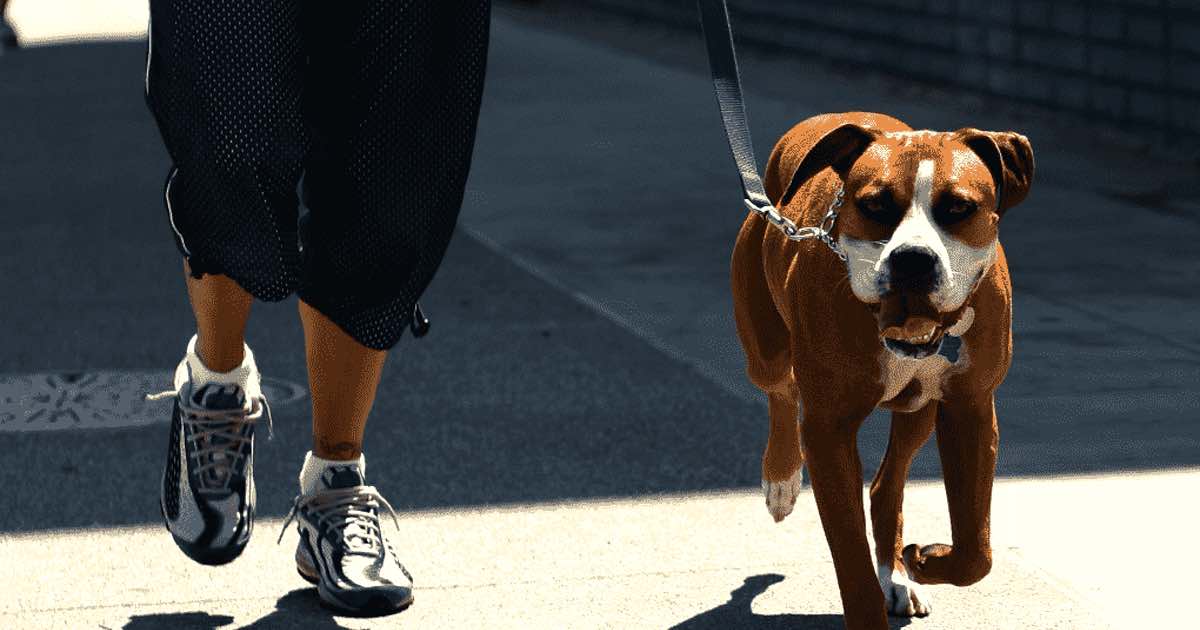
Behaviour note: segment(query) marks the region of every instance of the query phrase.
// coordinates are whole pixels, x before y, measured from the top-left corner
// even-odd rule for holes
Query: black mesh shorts
[[[455,226],[470,165],[485,69],[490,9],[489,0],[363,0],[341,3],[298,0],[152,0],[146,74],[146,98],[173,163],[164,191],[167,217],[177,246],[196,275],[224,273],[258,299],[278,302],[294,292],[367,347],[391,349],[412,320],[413,307],[437,270]],[[300,195],[307,213],[299,217]]]

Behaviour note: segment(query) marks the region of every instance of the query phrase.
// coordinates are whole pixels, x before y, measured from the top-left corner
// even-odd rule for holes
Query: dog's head
[[[978,130],[885,132],[847,123],[826,133],[802,161],[795,181],[814,175],[828,166],[838,173],[844,182],[844,201],[838,220],[838,242],[846,254],[850,285],[855,296],[875,310],[884,345],[898,356],[919,359],[937,352],[945,331],[995,261],[999,222],[1005,211],[1023,201],[1029,190],[1035,168],[1031,145],[1024,136],[1010,132],[987,132]]]

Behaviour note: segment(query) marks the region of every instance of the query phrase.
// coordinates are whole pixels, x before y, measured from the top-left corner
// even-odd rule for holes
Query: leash
[[[697,0],[702,28],[706,43],[713,84],[720,109],[725,132],[742,184],[744,205],[784,233],[789,240],[798,241],[817,239],[824,243],[844,262],[847,258],[830,233],[834,227],[844,196],[844,189],[840,185],[820,225],[813,227],[799,227],[791,220],[781,215],[766,194],[757,166],[749,130],[726,0]]]

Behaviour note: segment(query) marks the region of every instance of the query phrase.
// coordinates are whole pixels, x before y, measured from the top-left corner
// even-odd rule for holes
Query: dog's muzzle
[[[929,294],[936,291],[941,281],[941,274],[936,253],[928,247],[921,245],[911,245],[898,248],[888,256],[886,268],[886,290],[920,294]]]

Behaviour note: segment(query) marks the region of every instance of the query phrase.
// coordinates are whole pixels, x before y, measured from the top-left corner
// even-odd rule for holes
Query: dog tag
[[[960,337],[947,334],[943,338],[942,343],[937,354],[945,356],[952,365],[957,362],[962,341]]]

